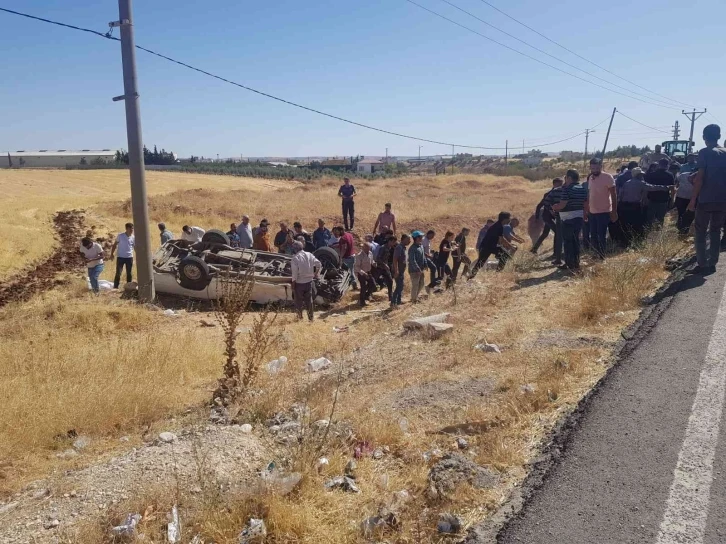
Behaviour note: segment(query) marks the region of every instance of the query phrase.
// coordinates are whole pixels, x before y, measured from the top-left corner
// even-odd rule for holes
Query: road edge
[[[621,332],[621,338],[612,351],[610,357],[612,362],[605,373],[568,414],[562,417],[549,433],[541,448],[540,455],[529,464],[528,474],[521,486],[514,488],[509,499],[496,513],[486,520],[469,529],[467,535],[459,544],[489,544],[497,542],[510,522],[524,515],[528,503],[535,493],[544,485],[554,466],[558,463],[569,444],[573,431],[590,408],[591,401],[600,391],[609,378],[634,351],[653,329],[661,316],[670,306],[674,297],[680,290],[682,282],[686,277],[686,269],[695,262],[695,257],[691,257],[688,261],[672,272],[647,305],[642,310],[637,320]]]

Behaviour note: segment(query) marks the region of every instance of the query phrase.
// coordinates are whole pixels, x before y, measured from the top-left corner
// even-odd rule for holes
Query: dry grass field
[[[642,297],[654,292],[666,277],[662,262],[685,248],[668,229],[653,235],[645,249],[619,254],[573,278],[528,254],[524,247],[503,273],[482,273],[473,281],[393,312],[361,312],[353,306],[353,295],[312,323],[300,323],[284,312],[275,324],[276,340],[269,358],[285,355],[290,360],[284,372],[273,376],[263,371],[244,413],[269,446],[269,458],[305,474],[301,487],[289,497],[194,494],[174,481],[163,487],[154,482],[127,501],[107,508],[99,520],[85,520],[69,532],[69,542],[103,542],[109,526],[131,508],[141,511],[152,503],[166,508],[179,501],[185,520],[185,542],[197,534],[217,542],[233,542],[250,515],[266,518],[270,543],[349,543],[362,541],[359,524],[398,490],[406,489],[413,499],[399,514],[401,527],[384,537],[392,543],[439,542],[435,523],[440,512],[454,512],[470,525],[505,502],[513,485],[520,484],[546,433],[602,376],[621,331],[638,317]],[[0,311],[0,411],[8,416],[0,424],[0,490],[10,494],[29,481],[59,469],[91,464],[119,449],[118,436],[130,435],[134,444],[166,427],[204,421],[214,382],[221,374],[224,347],[220,328],[201,327],[201,319],[213,320],[207,312],[190,311],[175,319],[107,292],[97,299],[86,294],[79,270],[68,285]],[[310,231],[319,216],[333,224],[340,221],[336,181],[305,185],[230,178],[150,174],[152,222],[164,220],[176,233],[183,223],[223,228],[246,212],[254,220],[301,220]],[[368,232],[385,202],[392,202],[401,228],[477,229],[483,220],[506,208],[525,221],[549,183],[510,178],[461,175],[358,183],[356,232]],[[0,201],[17,232],[41,232],[49,213],[57,209],[84,206],[92,220],[105,228],[123,224],[129,215],[120,173],[37,172],[0,172],[0,186],[26,183],[21,207]],[[359,495],[323,491],[323,480],[341,473],[353,450],[350,442],[311,443],[302,435],[295,447],[281,446],[264,431],[264,420],[298,402],[311,409],[310,421],[329,417],[336,398],[332,420],[350,427],[357,443],[390,450],[380,461],[366,455],[358,464]],[[499,484],[488,490],[462,485],[451,496],[432,498],[427,492],[427,473],[440,454],[457,449],[456,436],[467,437],[467,457],[498,474]],[[440,340],[401,331],[405,318],[448,311],[456,330]],[[74,459],[58,459],[55,454],[69,447],[65,434],[72,429],[93,439],[91,449]],[[42,195],[43,175],[54,181],[54,196],[27,215],[33,189]],[[334,368],[314,375],[305,371],[305,360],[323,355],[334,361]],[[500,345],[502,354],[477,352],[472,347],[483,340]],[[162,542],[159,519],[146,525],[147,540]],[[311,467],[320,449],[331,461],[322,475]],[[378,292],[373,311],[386,309],[385,296]],[[14,253],[6,242],[0,242],[0,255]],[[348,332],[336,333],[332,328],[348,325]],[[249,326],[254,315],[248,314],[242,326]],[[63,187],[76,187],[67,195]]]

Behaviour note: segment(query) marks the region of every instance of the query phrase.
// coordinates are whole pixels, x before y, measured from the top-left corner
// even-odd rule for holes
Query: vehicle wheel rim
[[[198,267],[192,265],[188,265],[184,267],[184,275],[189,279],[193,280],[197,280],[201,279],[201,272]]]

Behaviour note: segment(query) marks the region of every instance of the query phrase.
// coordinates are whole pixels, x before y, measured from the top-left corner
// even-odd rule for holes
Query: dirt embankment
[[[64,281],[56,277],[58,272],[65,271],[80,266],[82,262],[79,251],[79,242],[84,233],[84,210],[71,210],[56,213],[53,222],[59,244],[48,257],[27,270],[17,274],[6,281],[0,284],[0,308],[11,302],[27,300],[35,294],[50,289]]]

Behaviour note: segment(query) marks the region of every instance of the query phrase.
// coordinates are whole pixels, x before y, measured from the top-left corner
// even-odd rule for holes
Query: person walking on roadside
[[[237,227],[236,232],[239,237],[239,247],[243,249],[249,249],[253,247],[254,242],[254,238],[252,230],[250,223],[250,218],[246,215],[242,215],[242,221]]]
[[[116,269],[114,280],[114,290],[119,288],[122,271],[125,266],[126,270],[126,283],[132,282],[133,257],[135,246],[135,242],[134,227],[132,223],[125,223],[125,232],[118,234],[111,248],[110,259],[112,261],[116,258]],[[118,249],[118,257],[116,255]]]
[[[372,270],[374,262],[370,244],[366,242],[362,245],[362,250],[355,256],[354,267],[355,274],[360,285],[359,303],[361,307],[366,306],[368,301],[371,297],[375,289],[375,282],[372,276]]]
[[[269,228],[267,223],[263,221],[260,225],[255,231],[253,242],[253,249],[260,251],[273,253],[273,248],[268,229]]]
[[[575,170],[568,170],[566,174],[560,202],[554,205],[553,209],[559,213],[562,227],[564,263],[561,268],[573,271],[580,269],[580,234],[584,221],[584,209],[588,198],[586,189],[579,182],[579,173]]]
[[[691,226],[695,217],[695,212],[689,210],[688,208],[693,192],[693,182],[698,171],[689,170],[679,173],[676,179],[676,185],[675,206],[678,212],[677,227],[680,235],[684,236],[688,235]]]
[[[354,207],[354,198],[357,194],[355,187],[350,182],[350,178],[344,177],[344,184],[339,188],[338,195],[342,201],[342,210],[344,226],[346,231],[354,230],[354,216],[355,212]]]
[[[404,278],[407,267],[408,255],[407,248],[411,241],[411,237],[407,234],[403,234],[399,243],[395,248],[393,256],[393,267],[392,272],[395,283],[395,288],[392,295],[391,306],[395,307],[402,304],[402,296],[405,282]]]
[[[475,248],[478,253],[482,242],[488,230],[495,222],[495,221],[491,219],[487,219],[485,224],[479,231]]]
[[[379,234],[384,234],[388,231],[391,231],[395,235],[397,230],[395,214],[391,211],[392,206],[391,203],[385,203],[385,210],[378,215],[374,227],[372,231],[374,235]]]
[[[456,248],[453,252],[453,265],[451,275],[453,281],[457,280],[459,270],[462,264],[464,264],[463,276],[467,277],[470,271],[471,261],[466,253],[467,247],[467,238],[470,233],[468,228],[464,227],[454,240]]]
[[[305,251],[303,242],[295,241],[292,246],[293,254],[291,261],[292,284],[294,295],[294,301],[299,321],[303,319],[303,307],[307,312],[308,320],[312,322],[314,318],[314,297],[316,296],[314,280],[318,277],[323,265],[312,253]]]
[[[206,231],[200,227],[194,226],[184,225],[182,228],[182,232],[181,239],[192,243],[196,243],[201,242],[204,235]]]
[[[721,130],[718,124],[710,124],[703,129],[703,138],[707,146],[699,151],[697,163],[698,171],[693,183],[693,193],[687,210],[695,211],[695,245],[697,264],[693,273],[708,274],[715,272],[719,257],[721,237],[721,230],[726,222],[726,148],[719,146],[718,142],[721,138]]]
[[[544,229],[541,235],[533,245],[531,252],[536,255],[539,248],[544,241],[549,236],[550,232],[554,232],[553,264],[557,266],[561,264],[562,248],[561,229],[559,216],[551,207],[559,201],[561,196],[561,189],[564,182],[561,178],[555,178],[552,182],[552,189],[545,194],[540,202],[536,207],[535,216],[542,219],[545,225]]]
[[[161,222],[157,225],[160,232],[160,240],[162,247],[166,243],[174,239],[174,235],[171,231],[167,229],[165,223]]]
[[[447,285],[452,272],[448,264],[449,259],[456,248],[456,245],[453,241],[455,236],[453,232],[447,230],[439,246],[439,250],[436,256],[436,264],[438,271],[438,278],[441,280],[447,279]]]
[[[670,187],[657,186],[651,185],[646,182],[644,173],[641,168],[637,167],[632,170],[632,174],[630,179],[622,185],[618,192],[618,202],[619,214],[626,245],[627,247],[635,240],[641,239],[644,235],[645,229],[644,203],[648,198],[648,194],[652,191],[668,192]]]
[[[670,193],[661,191],[648,192],[647,227],[662,226],[670,203]],[[645,181],[651,185],[657,185],[665,187],[671,187],[675,185],[675,177],[668,171],[670,164],[670,160],[666,158],[658,161],[656,170],[650,174],[646,174]]]
[[[98,279],[104,268],[104,251],[101,245],[85,236],[81,241],[80,252],[84,255],[89,280],[92,291],[96,294],[99,294],[99,284]]]
[[[498,271],[502,271],[510,257],[510,252],[514,252],[514,246],[509,242],[505,236],[505,227],[509,225],[511,221],[511,213],[507,212],[500,212],[498,219],[488,230],[480,246],[478,258],[470,274],[469,279],[473,279],[480,269],[486,266],[488,259],[491,255],[495,255],[498,260]]]
[[[313,244],[316,250],[322,247],[327,247],[329,243],[331,238],[331,234],[330,230],[325,227],[325,221],[322,219],[318,219],[318,228],[313,232],[312,237]]]
[[[617,193],[613,176],[602,171],[602,161],[598,158],[593,158],[590,162],[591,176],[589,182],[589,193],[585,208],[586,218],[590,225],[591,245],[599,259],[604,259],[607,247],[606,243],[609,223],[618,221],[617,208]]]
[[[414,304],[418,303],[418,298],[422,289],[424,288],[424,272],[427,267],[427,262],[422,243],[425,235],[419,231],[414,231],[411,236],[414,242],[408,250],[408,269],[411,282],[411,302]]]
[[[426,233],[422,241],[422,245],[426,260],[426,264],[430,272],[430,281],[426,288],[426,293],[430,294],[432,288],[434,288],[438,283],[438,268],[435,261],[435,256],[431,248],[431,244],[436,235],[435,231],[430,229]]]
[[[337,248],[343,262],[353,275],[352,282],[352,290],[354,291],[358,289],[358,284],[355,273],[355,246],[353,238],[350,232],[348,232],[342,227],[338,226],[333,229],[333,231],[338,238]]]

